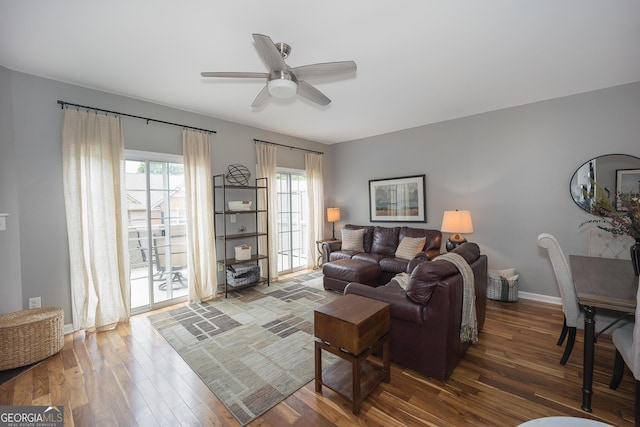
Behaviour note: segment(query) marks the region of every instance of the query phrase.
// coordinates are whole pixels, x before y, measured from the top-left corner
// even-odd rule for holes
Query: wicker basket
[[[510,269],[511,270],[492,270],[488,272],[487,298],[494,300],[514,302],[518,300],[518,275],[515,275],[514,270]]]
[[[256,282],[260,281],[260,267],[257,265],[236,265],[235,267],[231,266],[227,267],[226,278],[227,276],[227,284],[234,287],[247,285]]]
[[[64,314],[62,308],[54,307],[46,307],[42,308],[31,309],[0,315],[0,370],[6,370],[28,365],[44,359],[60,351],[64,344]]]

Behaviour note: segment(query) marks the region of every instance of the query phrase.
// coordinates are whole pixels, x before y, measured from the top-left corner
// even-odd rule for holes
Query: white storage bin
[[[228,202],[229,210],[236,211],[246,211],[251,210],[252,202],[253,201],[230,201]]]
[[[247,245],[243,245],[241,246],[237,246],[233,249],[235,249],[235,256],[236,260],[247,260],[251,259],[251,246]]]
[[[488,273],[487,298],[494,300],[514,302],[518,300],[518,279],[519,275],[515,273],[515,269],[506,269],[504,270],[489,270]]]

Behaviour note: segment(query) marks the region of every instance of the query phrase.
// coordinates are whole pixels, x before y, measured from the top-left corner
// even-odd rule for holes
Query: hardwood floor
[[[559,306],[524,300],[514,303],[488,302],[486,324],[479,337],[479,343],[471,347],[446,383],[430,379],[392,364],[391,382],[380,386],[363,402],[360,416],[353,416],[350,404],[326,388],[317,395],[312,381],[252,423],[253,426],[352,426],[461,426],[466,425],[515,426],[527,420],[547,416],[571,416],[595,419],[616,426],[633,425],[634,380],[627,369],[620,387],[615,391],[608,388],[613,366],[614,350],[609,336],[602,336],[596,346],[594,381],[593,412],[589,414],[581,411],[582,355],[582,331],[578,332],[575,349],[566,366],[559,365],[562,348],[555,345],[562,323],[562,312]],[[0,405],[64,405],[66,426],[199,426],[235,426],[240,425],[162,337],[150,325],[146,315],[139,315],[111,331],[92,334],[77,333],[66,336],[64,350],[0,387]]]

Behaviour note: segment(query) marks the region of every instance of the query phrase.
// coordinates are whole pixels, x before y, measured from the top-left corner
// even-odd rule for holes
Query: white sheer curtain
[[[187,226],[188,244],[189,298],[190,303],[205,301],[215,297],[217,292],[217,275],[216,270],[214,225],[213,212],[211,163],[210,146],[211,139],[210,134],[186,129],[183,132],[183,151],[185,178]]]
[[[268,182],[268,199],[265,199],[265,191],[258,191],[258,207],[261,209],[268,205],[268,219],[264,214],[259,215],[258,226],[258,231],[262,232],[267,230],[267,219],[268,221],[268,240],[264,237],[259,238],[259,249],[268,245],[269,251],[269,268],[270,280],[274,281],[278,279],[278,260],[277,229],[276,224],[277,194],[276,177],[277,165],[276,161],[277,155],[277,147],[269,144],[256,143],[257,163],[257,178],[266,177]],[[266,267],[265,263],[261,261],[261,267],[264,273]]]
[[[124,197],[124,149],[122,128],[120,118],[82,111],[65,110],[62,140],[63,166],[63,182],[69,246],[73,324],[75,330],[100,330],[114,328],[118,322],[128,321],[130,315],[130,298],[128,241]]]
[[[323,179],[323,155],[314,153],[305,153],[305,162],[309,208],[309,234],[307,252],[308,268],[318,268],[317,262],[318,258],[316,255],[317,248],[316,241],[324,238],[324,202]]]

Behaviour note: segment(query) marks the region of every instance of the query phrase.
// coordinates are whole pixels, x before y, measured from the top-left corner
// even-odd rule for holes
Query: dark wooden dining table
[[[582,410],[591,412],[592,389],[595,343],[595,317],[597,309],[606,309],[625,314],[635,314],[636,304],[636,297],[638,290],[638,276],[634,275],[633,267],[630,260],[570,255],[570,264],[579,304],[583,307],[585,314],[583,376],[583,395]]]

